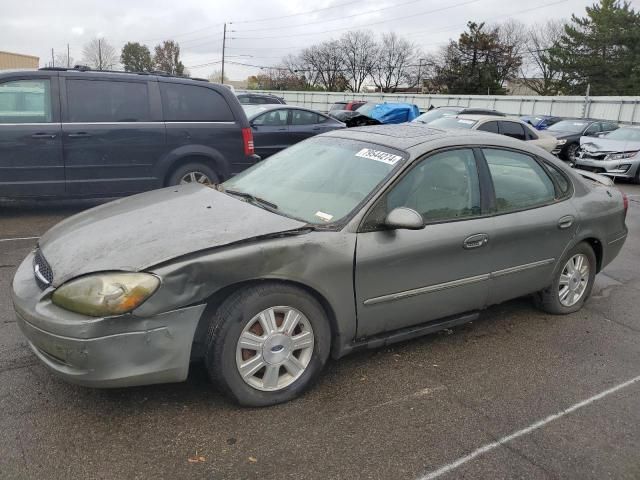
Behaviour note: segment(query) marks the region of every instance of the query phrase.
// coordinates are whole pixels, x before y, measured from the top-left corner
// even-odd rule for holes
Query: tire
[[[205,185],[213,185],[219,183],[219,176],[212,167],[200,162],[191,162],[177,167],[170,175],[167,182],[167,186],[172,186],[187,183],[201,183]]]
[[[316,380],[327,361],[330,351],[331,336],[330,327],[324,309],[316,300],[301,288],[279,283],[268,283],[263,285],[250,287],[233,294],[222,303],[210,320],[206,342],[205,364],[212,381],[221,391],[241,405],[253,407],[269,406],[288,401],[300,395]],[[275,328],[268,332],[258,314],[268,324],[269,310],[274,312]],[[243,349],[239,342],[241,335],[251,343],[260,340],[255,349]],[[294,327],[288,334],[283,331],[287,328],[286,318],[296,319]],[[296,351],[294,341],[305,343],[306,347]],[[245,377],[240,373],[241,365],[245,365]],[[286,308],[292,314],[289,318]]]
[[[565,154],[566,159],[571,165],[575,164],[576,160],[576,156],[579,149],[579,145],[576,143],[571,143],[566,147]]]
[[[590,295],[592,290],[596,272],[597,264],[595,253],[590,245],[586,242],[582,242],[570,250],[563,258],[553,280],[551,286],[537,293],[534,297],[536,306],[545,312],[558,315],[568,314],[580,310]],[[588,264],[588,272],[580,276],[573,277],[568,269],[570,261],[575,259],[578,255],[581,257],[584,263]],[[566,292],[565,285],[560,284],[566,282],[566,288],[570,289],[563,301],[560,296]],[[570,303],[574,294],[579,296],[574,303]],[[585,282],[583,291],[581,286],[583,283],[578,277],[582,278]]]
[[[633,182],[636,184],[640,184],[640,165],[638,165],[637,168],[635,175],[633,179]]]

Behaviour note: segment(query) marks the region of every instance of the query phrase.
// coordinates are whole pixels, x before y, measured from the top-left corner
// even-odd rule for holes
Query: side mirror
[[[406,207],[399,207],[392,210],[385,218],[384,225],[392,229],[399,229],[418,230],[424,228],[424,221],[421,215],[414,210]]]

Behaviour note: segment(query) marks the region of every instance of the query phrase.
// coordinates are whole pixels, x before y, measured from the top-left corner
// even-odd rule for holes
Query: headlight
[[[620,160],[633,157],[639,152],[637,151],[634,151],[630,152],[626,152],[622,153],[610,154],[607,158],[607,160]]]
[[[76,279],[64,284],[55,291],[52,296],[53,303],[68,310],[86,315],[98,317],[123,314],[131,311],[138,307],[155,292],[160,284],[160,280],[155,276],[145,273],[114,273],[90,275]]]
[[[558,147],[559,145],[563,145],[566,144],[567,140],[565,139],[558,139],[557,143]]]

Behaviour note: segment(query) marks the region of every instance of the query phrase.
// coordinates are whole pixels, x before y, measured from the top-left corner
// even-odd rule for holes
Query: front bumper
[[[205,305],[188,307],[141,319],[132,314],[113,317],[100,318],[90,317],[67,311],[51,303],[50,296],[52,289],[40,290],[35,281],[32,269],[33,256],[29,255],[20,266],[13,280],[12,297],[19,327],[26,337],[33,352],[52,372],[70,382],[91,387],[120,387],[184,381],[187,377],[194,334]]]
[[[576,168],[592,171],[603,175],[628,178],[634,178],[639,167],[640,163],[640,159],[634,158],[619,160],[603,160],[587,158],[577,158],[575,165]],[[628,164],[629,168],[625,168]]]

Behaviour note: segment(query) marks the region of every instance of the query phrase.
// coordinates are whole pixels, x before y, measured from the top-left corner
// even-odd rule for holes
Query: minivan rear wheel
[[[197,162],[191,162],[177,167],[170,176],[167,184],[170,186],[193,183],[199,183],[205,185],[213,185],[219,183],[219,178],[216,172],[209,166],[203,163]]]

